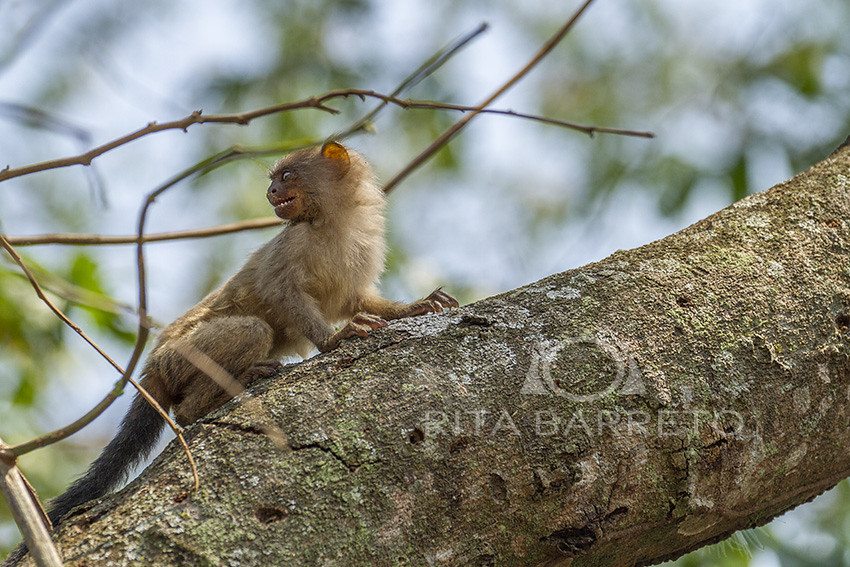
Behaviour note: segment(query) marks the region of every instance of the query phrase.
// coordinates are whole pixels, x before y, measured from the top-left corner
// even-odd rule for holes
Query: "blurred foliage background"
[[[712,0],[684,3],[655,0],[597,0],[570,36],[531,75],[494,106],[579,122],[655,131],[654,141],[605,135],[591,139],[578,133],[517,119],[483,116],[390,195],[390,256],[383,291],[396,299],[418,297],[440,283],[468,302],[666,235],[752,192],[763,190],[822,159],[850,133],[850,5],[844,0]],[[77,153],[155,121],[175,120],[199,108],[208,113],[241,111],[352,86],[388,92],[440,47],[486,20],[491,30],[404,96],[473,105],[513,74],[570,15],[579,2],[415,2],[411,0],[225,0],[217,3],[108,0],[0,0],[0,166],[16,166]],[[96,159],[92,167],[56,170],[3,182],[0,188],[0,231],[13,235],[53,232],[131,234],[145,194],[180,171],[231,146],[259,147],[324,137],[344,129],[375,103],[339,102],[340,117],[308,109],[257,120],[248,127],[209,125],[151,136]],[[103,396],[117,376],[46,310],[5,255],[0,265],[0,434],[6,442],[19,442],[73,420]],[[43,246],[21,249],[62,308],[120,362],[130,354],[135,324],[135,261],[132,246],[78,247]],[[847,565],[850,497],[846,483],[769,525],[681,558],[681,566]],[[272,234],[272,230],[147,246],[151,312],[158,321],[170,321],[236,269],[248,253]],[[148,231],[178,230],[271,215],[264,194],[271,157],[238,161],[177,186],[155,204]],[[383,180],[389,178],[459,116],[444,112],[387,108],[376,120],[373,134],[348,141],[368,157]],[[69,440],[23,458],[21,466],[44,498],[56,496],[109,439],[127,404],[124,399],[97,422]],[[0,553],[19,539],[4,503],[0,503]]]

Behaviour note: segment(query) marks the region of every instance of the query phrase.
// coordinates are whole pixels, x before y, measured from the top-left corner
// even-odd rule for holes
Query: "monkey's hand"
[[[425,298],[409,304],[388,300],[376,295],[363,298],[360,309],[364,312],[372,313],[385,320],[391,320],[423,315],[436,312],[440,312],[448,308],[458,307],[458,301],[439,287]]]
[[[322,345],[316,345],[321,352],[326,352],[337,347],[341,341],[355,336],[366,337],[370,331],[388,325],[387,321],[377,316],[368,313],[360,312],[355,315],[344,327],[335,333]]]
[[[458,301],[439,287],[425,298],[410,304],[400,318],[403,317],[409,317],[422,315],[435,312],[441,312],[447,308],[454,308],[459,306]]]

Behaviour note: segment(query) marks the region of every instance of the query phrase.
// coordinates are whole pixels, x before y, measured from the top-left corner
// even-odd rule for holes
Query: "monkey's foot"
[[[282,364],[278,361],[265,361],[256,364],[243,373],[238,380],[243,386],[247,386],[256,380],[261,379],[268,378],[275,375],[282,367]]]
[[[341,341],[350,338],[357,336],[362,337],[368,337],[369,331],[388,325],[387,321],[375,315],[367,313],[361,312],[355,315],[344,327],[335,333],[328,339],[327,343],[318,347],[321,352],[326,352],[337,347]]]

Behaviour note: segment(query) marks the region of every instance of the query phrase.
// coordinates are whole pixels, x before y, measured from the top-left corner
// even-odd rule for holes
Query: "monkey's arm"
[[[388,300],[377,295],[366,296],[361,300],[360,309],[363,312],[376,315],[385,320],[390,320],[422,315],[434,312],[440,312],[446,308],[458,307],[458,301],[439,287],[425,298],[409,304]]]
[[[299,292],[285,304],[288,318],[295,330],[307,337],[317,348],[321,352],[327,352],[337,347],[341,341],[354,336],[366,337],[369,331],[387,325],[386,321],[380,317],[370,313],[358,313],[342,328],[335,332],[323,316],[316,299],[304,292]]]

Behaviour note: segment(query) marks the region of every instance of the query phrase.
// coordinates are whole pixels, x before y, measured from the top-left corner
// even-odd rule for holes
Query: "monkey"
[[[269,171],[271,182],[266,195],[276,215],[287,222],[281,232],[252,254],[240,270],[162,331],[142,370],[141,385],[182,427],[192,423],[227,402],[231,396],[180,354],[190,347],[208,355],[245,388],[258,378],[272,376],[279,367],[281,356],[299,354],[304,358],[313,346],[323,353],[334,349],[344,340],[357,336],[364,337],[390,320],[432,313],[459,306],[453,297],[439,288],[423,299],[407,304],[381,298],[376,287],[385,262],[385,195],[364,157],[332,140],[322,145],[299,150],[284,157]],[[157,443],[166,420],[137,392],[116,434],[84,474],[50,504],[48,516],[54,525],[78,506],[107,493],[123,482],[132,468],[147,457]],[[3,564],[14,565],[26,550],[21,546]],[[338,331],[331,325],[348,320]]]

